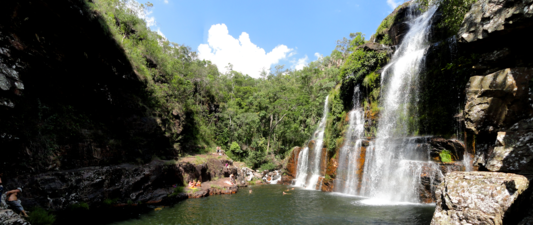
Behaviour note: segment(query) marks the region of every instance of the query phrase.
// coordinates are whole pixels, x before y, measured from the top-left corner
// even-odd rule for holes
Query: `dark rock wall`
[[[159,124],[166,121],[157,121],[157,115],[150,111],[152,101],[144,83],[136,74],[123,51],[110,35],[100,16],[89,10],[86,1],[69,0],[51,1],[36,0],[34,1],[9,1],[4,3],[0,9],[0,74],[0,151],[2,155],[0,163],[7,179],[23,173],[36,173],[50,170],[65,169],[114,164],[125,162],[148,162],[155,154],[161,158],[172,158],[177,155],[169,140],[162,131]],[[180,130],[179,118],[177,118],[176,129]]]
[[[10,189],[23,186],[24,190],[21,199],[25,207],[39,206],[49,210],[65,210],[79,203],[86,203],[91,207],[100,207],[111,204],[117,206],[123,206],[135,204],[149,204],[169,202],[188,196],[172,195],[177,187],[183,186],[190,181],[197,180],[204,182],[226,177],[233,173],[237,178],[243,175],[235,168],[227,169],[224,165],[233,163],[225,160],[209,159],[206,163],[198,165],[189,163],[176,163],[172,161],[165,161],[155,160],[148,164],[143,165],[123,164],[111,166],[105,166],[89,167],[45,173],[34,175],[23,175],[4,183]]]

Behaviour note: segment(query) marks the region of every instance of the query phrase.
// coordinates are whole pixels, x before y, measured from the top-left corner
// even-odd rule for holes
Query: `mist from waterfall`
[[[359,193],[360,179],[362,174],[358,172],[359,163],[361,155],[362,140],[364,137],[364,124],[365,120],[364,115],[364,111],[360,103],[360,87],[356,85],[352,99],[353,107],[349,114],[349,126],[344,138],[344,145],[340,150],[338,160],[339,163],[337,171],[337,177],[335,180],[335,191],[352,195],[358,195]]]
[[[411,7],[407,22],[410,28],[399,47],[381,75],[382,97],[382,108],[378,122],[378,128],[375,141],[369,147],[366,156],[364,168],[364,174],[361,194],[383,202],[419,202],[420,176],[429,168],[439,166],[430,160],[428,153],[425,159],[419,157],[424,150],[417,147],[424,142],[424,137],[408,137],[416,134],[416,111],[418,96],[418,76],[421,71],[426,52],[429,46],[428,37],[431,19],[436,11],[437,7],[433,6],[419,16],[415,15],[417,7]],[[431,174],[431,179],[440,174]]]
[[[320,167],[321,155],[322,151],[328,111],[328,96],[325,100],[323,112],[323,116],[320,121],[319,125],[313,136],[313,140],[315,141],[312,151],[307,147],[301,150],[298,157],[297,172],[295,182],[295,186],[300,186],[305,187],[309,189],[317,189],[317,184],[320,177]]]

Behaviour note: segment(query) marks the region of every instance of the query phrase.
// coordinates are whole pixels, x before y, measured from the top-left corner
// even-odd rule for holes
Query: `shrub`
[[[89,206],[88,203],[84,202],[78,202],[78,203],[70,205],[68,208],[72,210],[89,210]]]
[[[444,0],[440,1],[436,1],[440,8],[439,10],[442,12],[443,18],[437,25],[438,28],[446,31],[446,37],[456,34],[459,30],[462,22],[466,14],[470,9],[473,3],[477,2],[477,0]],[[427,7],[435,1],[425,0],[417,0],[421,5]]]
[[[114,199],[106,199],[102,202],[106,205],[110,205],[114,204],[119,200],[116,198]]]
[[[446,150],[442,150],[440,154],[439,153],[441,160],[441,162],[446,163],[448,163],[452,162],[451,153],[450,151]]]
[[[246,160],[246,164],[252,168],[255,169],[257,168],[264,162],[265,158],[265,154],[264,152],[259,150],[254,150],[256,151],[251,151],[250,150],[249,155]]]
[[[262,170],[266,170],[270,171],[275,169],[276,167],[272,162],[268,162],[266,163],[261,165],[260,168]]]
[[[179,186],[175,188],[172,194],[169,195],[169,197],[173,197],[178,195],[179,194],[184,192],[185,188],[181,186]]]
[[[28,220],[31,224],[36,225],[52,225],[55,221],[55,215],[52,214],[45,210],[41,208],[35,208],[34,210],[29,213],[29,217]]]

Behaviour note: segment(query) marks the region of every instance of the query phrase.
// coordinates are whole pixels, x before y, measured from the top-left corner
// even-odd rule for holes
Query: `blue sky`
[[[402,0],[345,0],[341,1],[333,0],[326,1],[310,0],[306,1],[278,0],[261,1],[257,0],[240,1],[234,0],[202,0],[198,1],[166,0],[150,0],[154,5],[148,15],[146,20],[154,20],[150,24],[152,30],[158,30],[170,41],[189,46],[195,51],[199,52],[200,57],[213,61],[223,72],[228,62],[232,63],[235,70],[257,77],[262,67],[267,69],[277,64],[284,64],[286,68],[299,69],[305,64],[317,59],[317,54],[329,55],[334,48],[337,40],[348,37],[350,32],[363,32],[368,39],[375,31],[381,22]],[[136,0],[141,3],[146,3],[141,0]]]

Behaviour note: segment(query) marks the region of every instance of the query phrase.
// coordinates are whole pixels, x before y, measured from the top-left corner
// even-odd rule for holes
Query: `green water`
[[[171,207],[167,207],[159,211],[155,211],[142,215],[137,219],[114,223],[112,225],[163,225],[186,224],[333,224],[429,224],[435,207],[431,205],[404,205],[374,206],[361,203],[366,199],[350,196],[345,196],[296,188],[287,195],[282,195],[282,191],[290,187],[279,185],[265,185],[248,188],[241,188],[236,195],[221,195],[198,199],[189,199],[181,202]],[[249,189],[253,191],[250,195]]]

